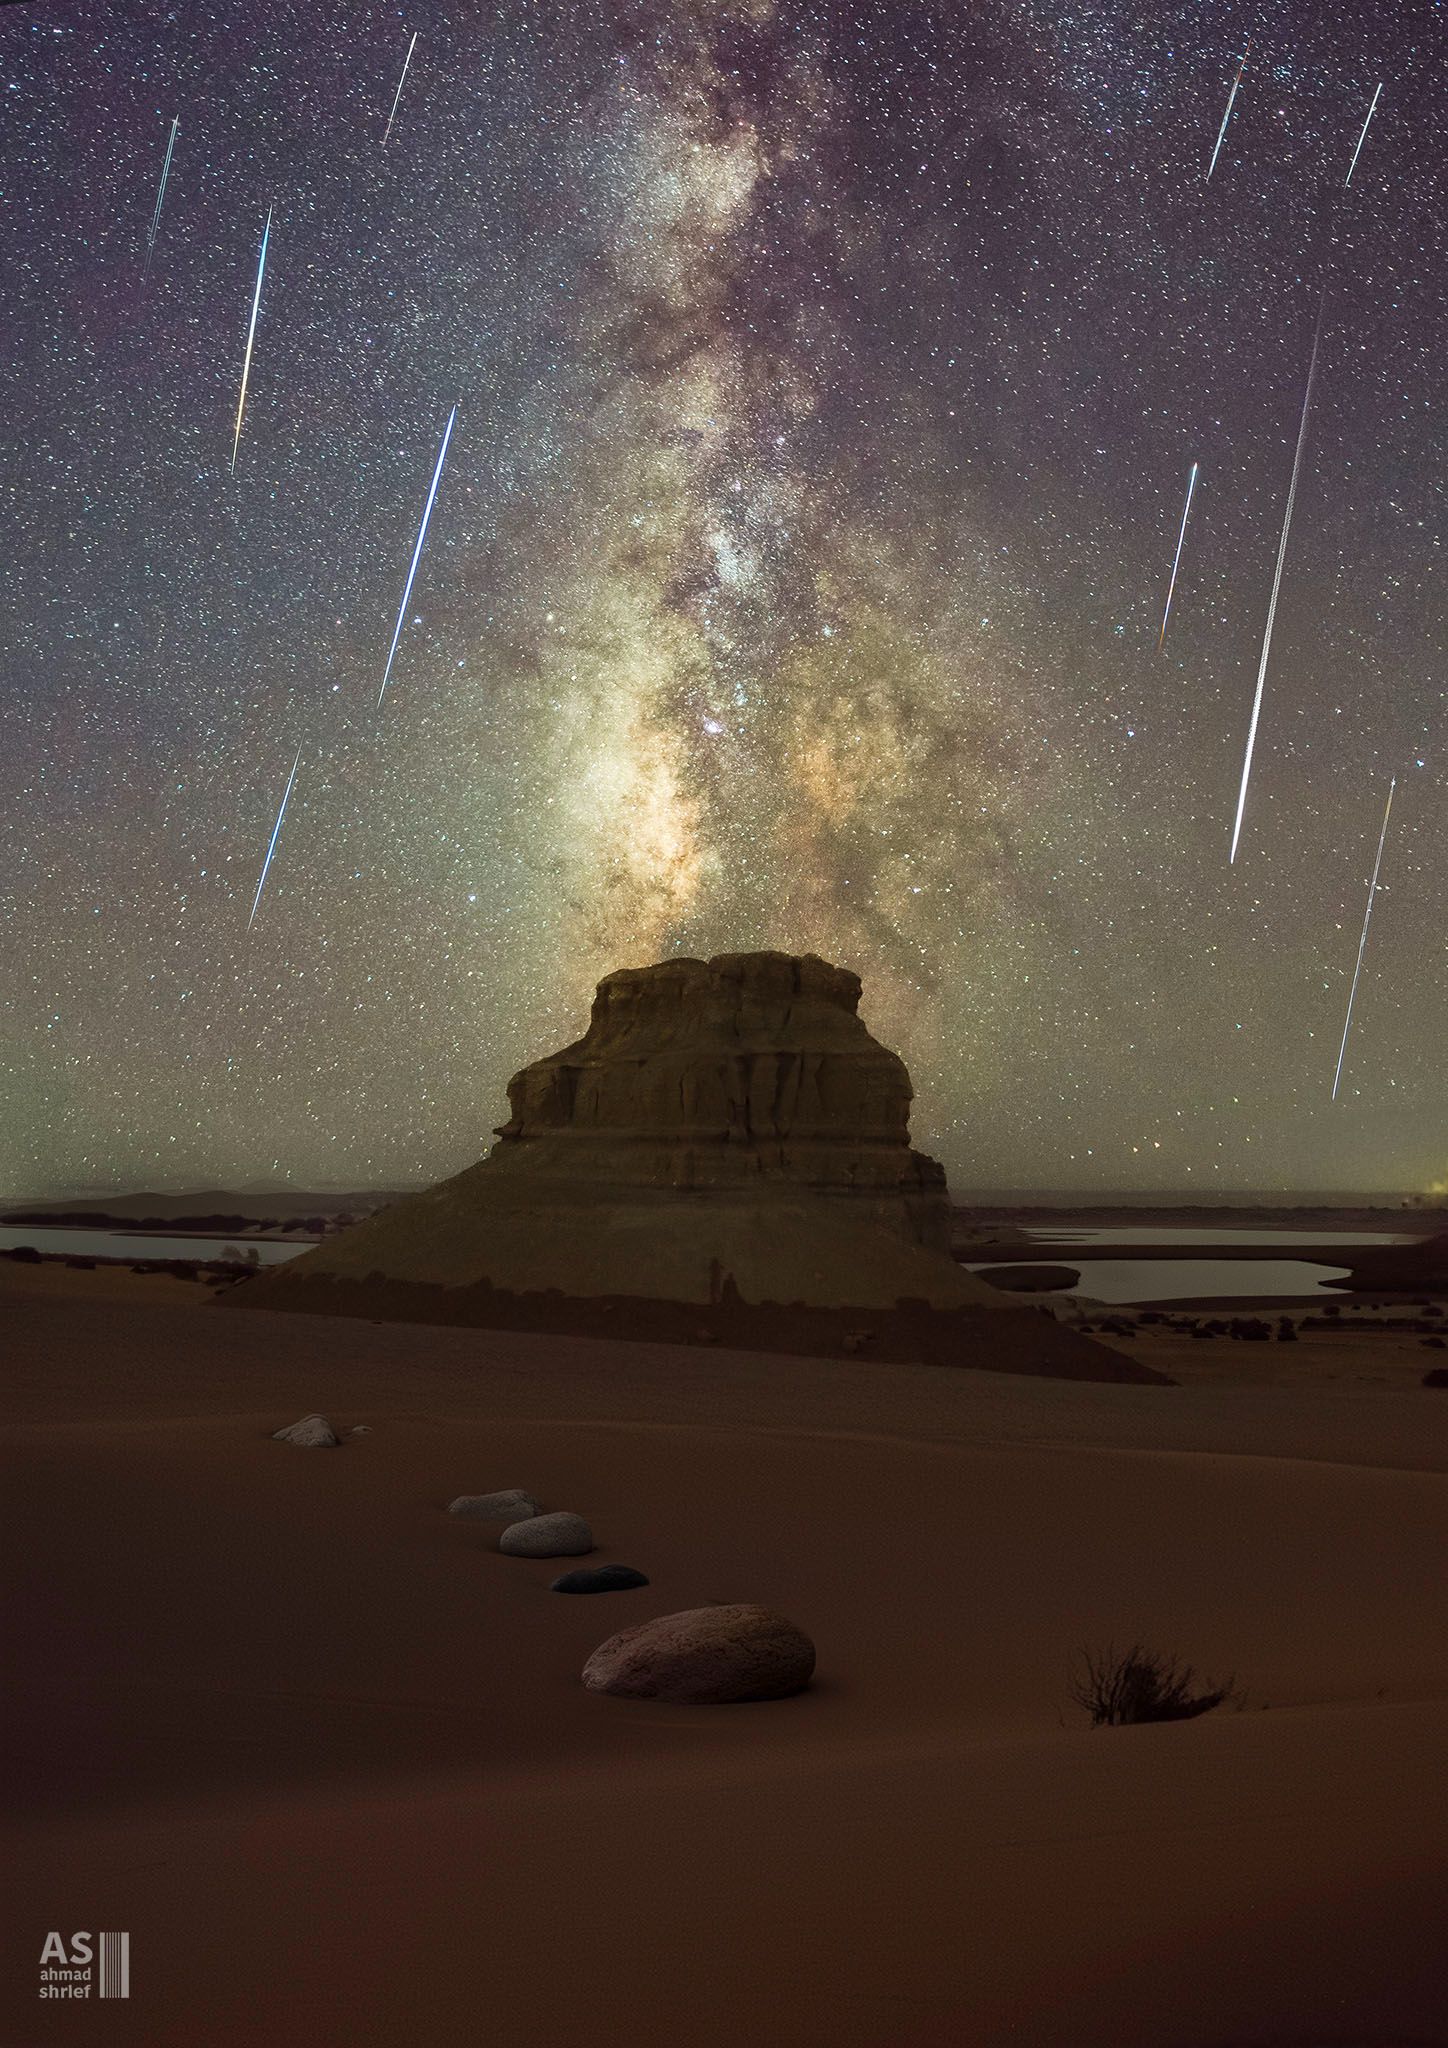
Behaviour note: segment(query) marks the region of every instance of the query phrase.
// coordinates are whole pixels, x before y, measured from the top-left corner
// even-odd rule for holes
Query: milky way
[[[1408,16],[1368,25],[1347,5],[1058,9],[712,0],[503,6],[38,9],[0,16],[4,126],[9,740],[0,768],[16,946],[5,964],[10,1192],[111,1183],[405,1183],[455,1168],[484,1148],[510,1071],[581,1032],[593,981],[618,964],[767,945],[820,953],[862,974],[868,1022],[911,1063],[918,1137],[964,1186],[1416,1188],[1448,1162],[1443,1002],[1448,936],[1442,603],[1443,58]],[[1324,288],[1329,307],[1238,865],[1225,858],[1306,361]],[[1374,912],[1372,991],[1338,1101],[1325,1099],[1377,829],[1361,793],[1399,775],[1393,865]],[[457,416],[382,709],[377,684],[443,420]],[[228,462],[262,220],[274,220],[236,475]],[[1161,551],[1201,466],[1163,655]],[[301,766],[253,926],[258,867],[293,756]],[[1253,50],[1209,187],[1202,171],[1248,31]],[[147,278],[157,172],[174,118],[181,130]],[[1377,81],[1384,94],[1350,188],[1343,165]]]

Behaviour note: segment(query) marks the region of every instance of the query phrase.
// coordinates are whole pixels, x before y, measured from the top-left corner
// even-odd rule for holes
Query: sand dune
[[[133,2000],[106,2010],[105,2037],[148,2046],[523,2038],[546,2043],[1100,2044],[1438,2040],[1447,1987],[1438,1935],[1445,1859],[1429,1810],[1448,1728],[1448,1634],[1440,1625],[1448,1498],[1448,1406],[1431,1393],[1100,1386],[810,1360],[32,1298],[15,1318],[16,1418],[7,1433],[10,1617],[25,1672],[7,1741],[25,1765],[7,2040],[74,2040],[79,2016],[35,2000],[35,1955],[49,1926],[124,1926],[133,1932]],[[595,1698],[577,1683],[587,1651],[625,1622],[708,1600],[760,1600],[794,1617],[819,1645],[819,1684],[769,1706],[688,1710]],[[1141,1635],[1245,1686],[1248,1709],[1176,1727],[1090,1732],[1065,1698],[1077,1645]],[[489,1531],[441,1512],[456,1492],[510,1484],[587,1515],[608,1559],[645,1569],[646,1591],[571,1601],[545,1590],[557,1566],[496,1556]],[[274,1445],[268,1431],[315,1406],[371,1432],[330,1453]]]

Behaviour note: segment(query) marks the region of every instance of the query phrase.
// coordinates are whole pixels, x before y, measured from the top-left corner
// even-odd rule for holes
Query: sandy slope
[[[6,2042],[267,2043],[801,2044],[1205,2044],[1448,2038],[1440,1908],[1448,1869],[1431,1808],[1448,1730],[1448,1634],[1441,1615],[1448,1517],[1448,1401],[1369,1388],[1138,1388],[340,1322],[11,1295],[6,1640],[24,1645],[7,1752],[24,1765],[6,1959]],[[576,1683],[587,1649],[625,1621],[712,1598],[777,1604],[816,1637],[821,1681],[805,1697],[761,1707],[686,1711],[595,1699]],[[1139,1634],[1243,1682],[1250,1709],[1175,1728],[1088,1732],[1064,1702],[1076,1645]],[[545,1591],[555,1566],[496,1557],[485,1532],[440,1513],[452,1493],[517,1483],[593,1519],[601,1552],[650,1573],[647,1592],[571,1602]],[[99,2012],[37,2001],[37,1955],[50,1926],[132,1930],[134,1998]],[[337,1453],[292,1452],[266,1432],[314,1406],[372,1429]]]

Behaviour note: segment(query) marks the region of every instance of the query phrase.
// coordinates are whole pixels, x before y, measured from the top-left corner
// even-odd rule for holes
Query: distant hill
[[[365,1217],[397,1200],[402,1191],[370,1189],[358,1191],[298,1190],[289,1187],[241,1190],[212,1189],[177,1193],[141,1192],[130,1194],[109,1194],[93,1191],[66,1198],[13,1203],[0,1216],[0,1222],[37,1222],[43,1219],[56,1223],[69,1218],[121,1224],[156,1221],[173,1224],[222,1216],[255,1222],[338,1216]]]

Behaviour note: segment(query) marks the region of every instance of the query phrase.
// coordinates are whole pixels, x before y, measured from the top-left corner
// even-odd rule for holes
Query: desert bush
[[[1198,1687],[1193,1667],[1134,1645],[1122,1654],[1109,1647],[1099,1652],[1081,1651],[1081,1668],[1071,1687],[1073,1701],[1089,1714],[1093,1726],[1116,1726],[1192,1719],[1211,1711],[1234,1698],[1234,1681],[1229,1678],[1225,1685]]]

